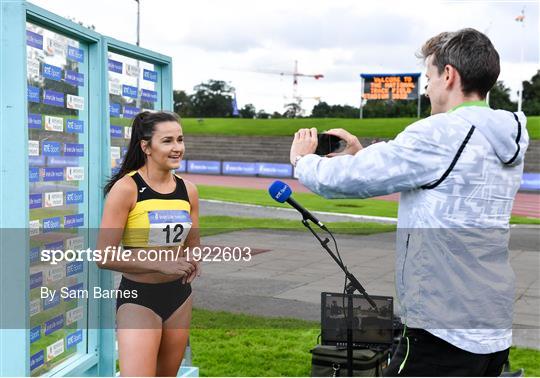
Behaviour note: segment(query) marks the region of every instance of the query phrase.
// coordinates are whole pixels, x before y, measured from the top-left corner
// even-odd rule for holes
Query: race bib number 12
[[[148,246],[171,246],[182,245],[187,237],[192,224],[191,218],[188,212],[184,210],[158,210],[154,211],[149,211],[148,214],[150,226],[149,230],[148,241]]]

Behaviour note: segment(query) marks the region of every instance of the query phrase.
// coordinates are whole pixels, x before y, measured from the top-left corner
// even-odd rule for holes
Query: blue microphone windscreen
[[[268,190],[271,197],[275,200],[281,203],[283,203],[291,196],[292,192],[291,188],[285,183],[279,180],[275,180],[270,186]]]

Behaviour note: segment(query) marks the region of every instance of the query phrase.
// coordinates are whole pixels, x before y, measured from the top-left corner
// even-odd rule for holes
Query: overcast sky
[[[424,67],[415,55],[424,41],[440,32],[472,27],[488,34],[501,56],[501,79],[511,88],[514,100],[521,79],[529,79],[540,67],[539,1],[456,1],[322,0],[141,0],[141,46],[171,56],[173,60],[173,87],[191,93],[196,84],[212,79],[225,80],[236,88],[239,107],[251,102],[258,109],[282,112],[292,93],[292,78],[263,72],[292,71],[296,59],[301,73],[325,75],[324,79],[299,78],[299,94],[306,97],[318,97],[331,104],[346,104],[358,106],[360,97],[360,73],[424,72]],[[135,0],[34,0],[30,2],[58,14],[94,26],[98,32],[130,43],[136,42],[136,14],[137,4]],[[524,7],[525,11],[525,24],[514,21]],[[316,100],[305,99],[304,108],[310,111]],[[521,42],[524,50],[524,63],[520,64]]]

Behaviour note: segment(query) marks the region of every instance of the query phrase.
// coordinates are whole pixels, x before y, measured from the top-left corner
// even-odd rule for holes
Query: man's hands
[[[359,151],[363,149],[363,147],[359,141],[357,137],[351,134],[347,131],[338,127],[337,129],[331,129],[325,132],[327,134],[333,135],[340,138],[346,142],[346,146],[344,150],[338,153],[332,153],[327,155],[327,157],[331,157],[345,155],[355,155]]]
[[[317,128],[312,128],[310,129],[301,129],[296,132],[293,141],[290,152],[290,158],[291,164],[295,165],[297,157],[314,153],[317,147],[318,142],[317,137]],[[363,147],[357,137],[344,130],[345,129],[332,129],[325,132],[325,133],[337,136],[346,142],[346,146],[344,150],[338,153],[332,153],[326,156],[329,157],[344,155],[353,155],[364,148]]]
[[[317,137],[317,128],[312,128],[310,129],[301,129],[296,132],[294,138],[291,148],[290,153],[290,160],[293,167],[296,163],[296,157],[314,153],[317,147],[318,142]]]

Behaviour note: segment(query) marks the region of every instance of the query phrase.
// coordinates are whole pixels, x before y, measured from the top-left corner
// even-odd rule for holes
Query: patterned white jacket
[[[515,277],[508,258],[509,221],[515,195],[520,185],[523,169],[523,162],[529,139],[524,114],[491,109],[484,103],[464,103],[450,112],[434,115],[411,124],[393,140],[370,145],[356,154],[331,158],[308,155],[298,161],[294,175],[312,191],[328,198],[365,198],[397,192],[401,192],[398,215],[398,227],[396,245],[396,289],[402,320],[409,327],[422,328],[460,348],[475,353],[491,353],[509,348],[512,341],[512,323]]]

